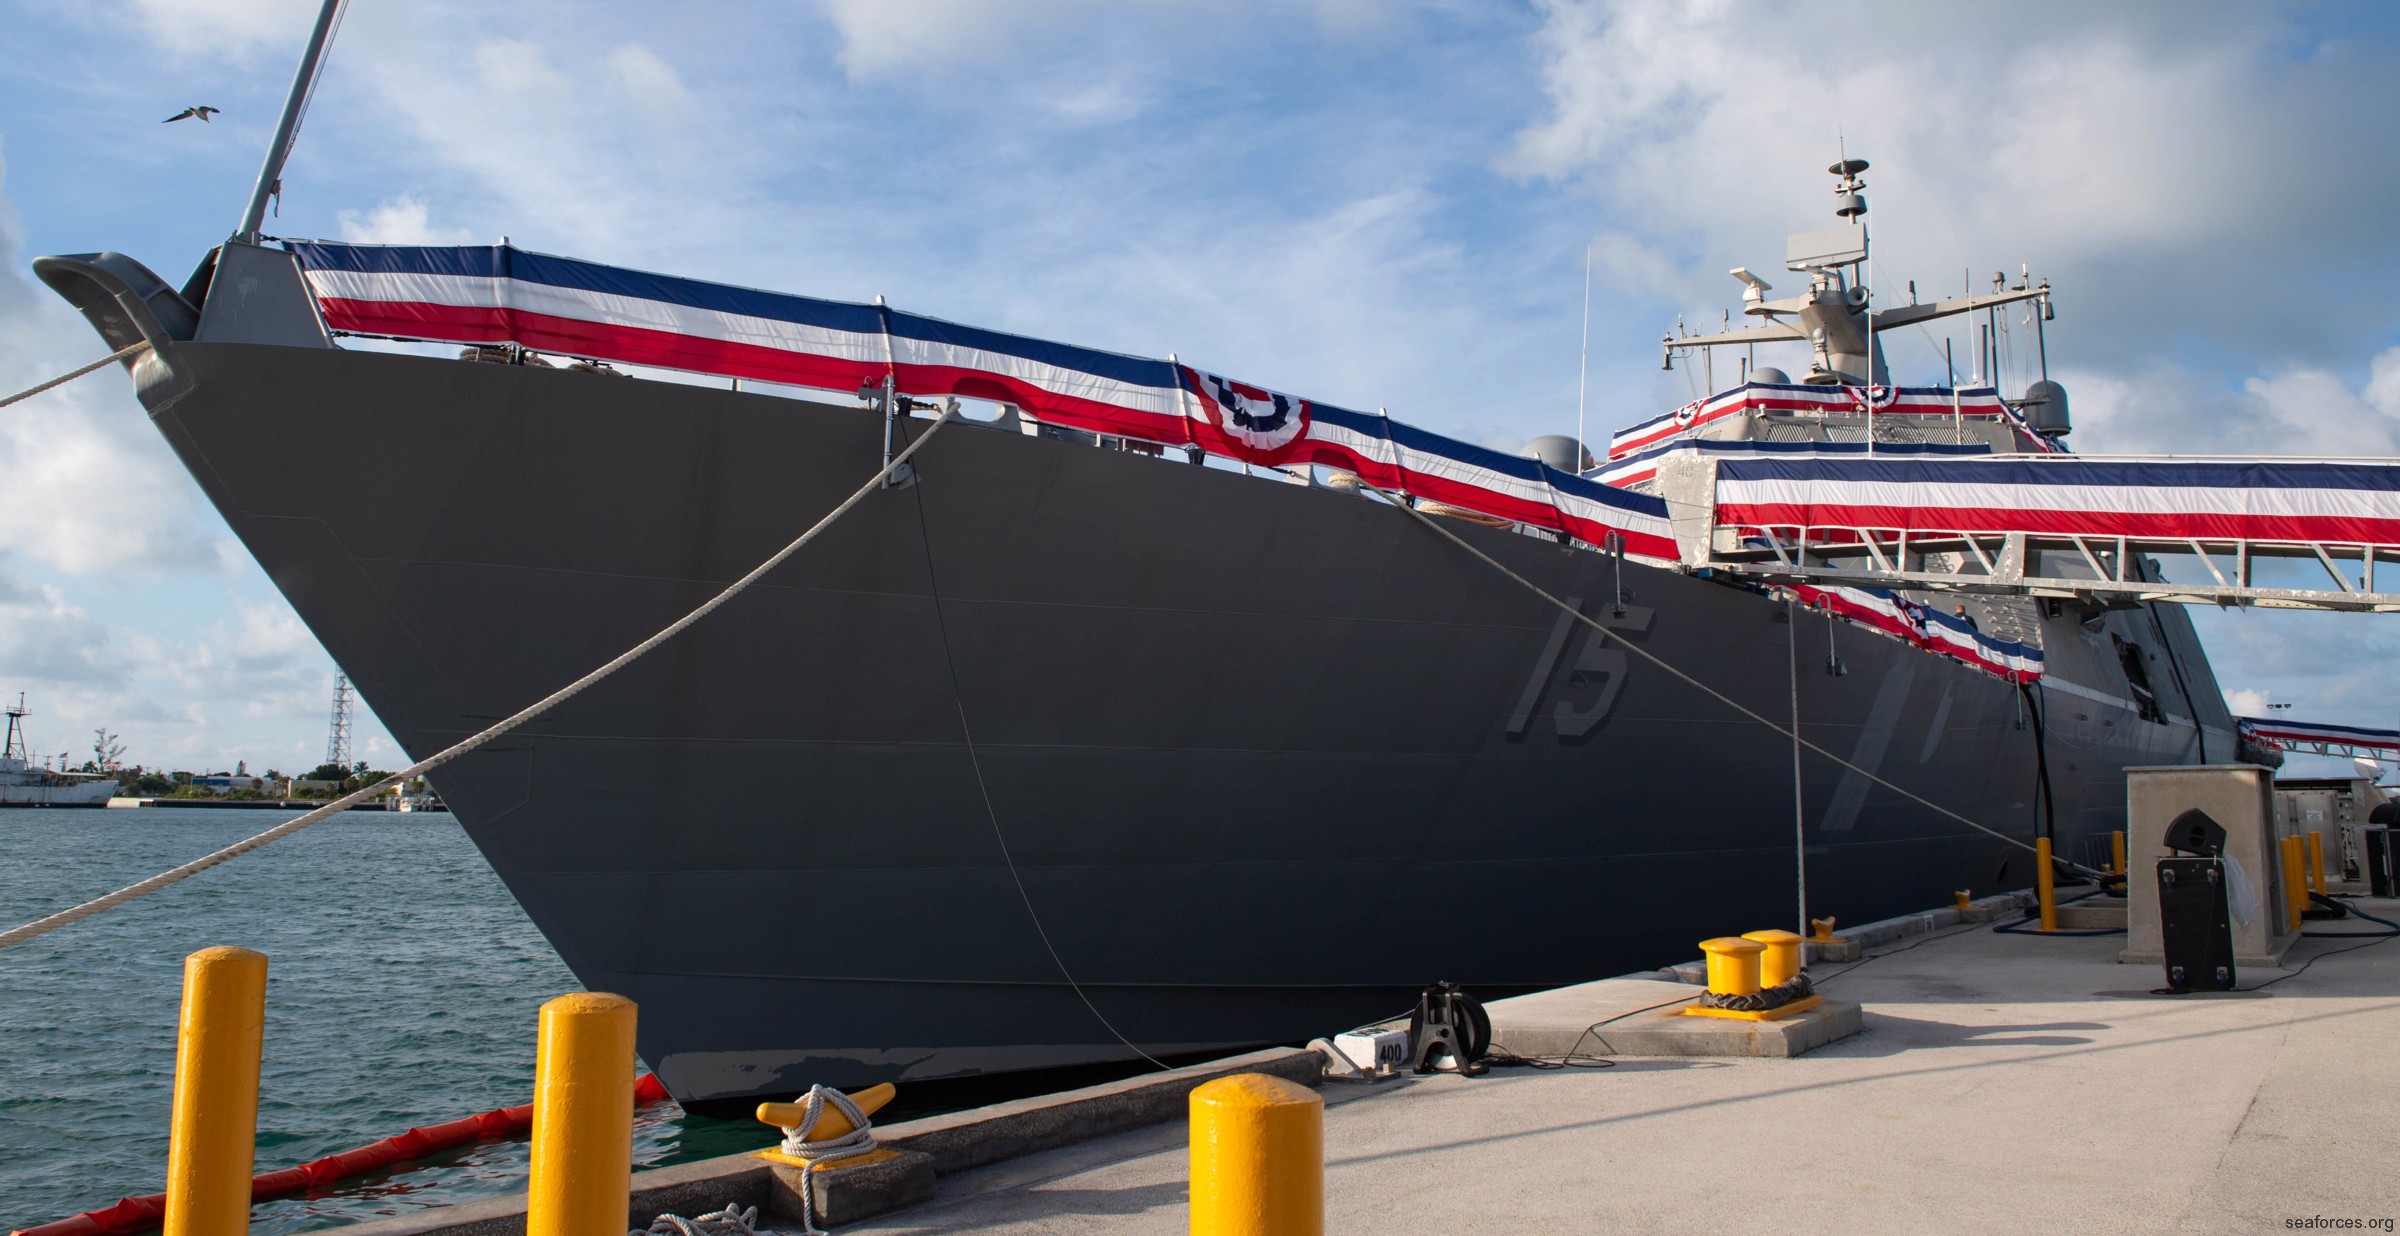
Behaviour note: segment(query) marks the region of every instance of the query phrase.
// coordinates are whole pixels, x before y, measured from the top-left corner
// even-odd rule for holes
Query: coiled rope
[[[0,409],[12,405],[96,371],[112,363],[128,359],[149,349],[151,345],[146,339],[129,345],[107,356],[25,390],[0,398]]]
[[[689,1218],[673,1214],[661,1214],[654,1219],[648,1228],[629,1231],[627,1236],[761,1236],[757,1228],[758,1206],[737,1208],[736,1204],[729,1203],[721,1209]]]
[[[802,1100],[805,1106],[799,1123],[785,1128],[781,1151],[787,1155],[806,1159],[799,1184],[802,1230],[807,1236],[827,1236],[813,1221],[813,1173],[827,1164],[865,1155],[876,1149],[869,1117],[846,1093],[814,1084]],[[829,1103],[851,1122],[851,1129],[840,1136],[818,1140],[808,1140]]]
[[[898,454],[859,489],[801,535],[694,610],[612,660],[530,706],[476,734],[379,781],[289,821],[150,878],[0,934],[0,949],[16,945],[164,888],[299,831],[451,761],[527,723],[606,678],[689,627],[762,579],[877,489],[926,442],[959,414],[947,411],[925,433]]]
[[[1788,728],[1742,704],[1636,644],[1611,632],[1608,628],[1497,561],[1394,494],[1362,481],[1363,485],[1411,517],[1598,634],[1749,719],[1839,765],[1942,816],[2030,852],[2039,853],[2036,846],[1971,819],[1892,782],[1799,735],[1796,728]],[[2107,873],[2066,860],[2055,860],[2073,870],[2096,876]]]

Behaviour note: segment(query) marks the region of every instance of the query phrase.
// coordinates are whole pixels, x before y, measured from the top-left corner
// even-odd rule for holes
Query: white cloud
[[[2174,365],[2155,364],[2127,375],[2091,370],[2065,370],[2058,375],[2069,389],[2077,449],[2085,453],[2261,454],[2400,457],[2400,347],[2373,357],[2366,386],[2356,390],[2338,374],[2322,368],[2296,367],[2247,379],[2235,390]]]
[[[1667,294],[1698,310],[1736,301],[1726,267],[1772,259],[1785,232],[1834,225],[1824,169],[1842,147],[1875,163],[1868,176],[1885,295],[1911,277],[1927,292],[1954,292],[1970,266],[1979,278],[2026,260],[2060,286],[2061,326],[2095,352],[2214,332],[2254,357],[2285,345],[2337,353],[2372,330],[2295,272],[2320,259],[2372,265],[2400,251],[2363,202],[2387,200],[2400,181],[2392,133],[2354,100],[2379,96],[2390,57],[2334,42],[2298,53],[2273,10],[2025,4],[1975,9],[1885,2],[1762,6],[1706,0],[1615,5],[1548,0],[1540,46],[1550,107],[1496,163],[1509,175],[1582,186],[1673,264],[1674,273],[1634,266],[1638,290]]]
[[[135,23],[154,40],[177,53],[246,56],[267,47],[287,48],[296,56],[311,28],[319,6],[316,0],[132,0],[128,10]]]
[[[6,478],[5,500],[0,500],[0,556],[13,553],[81,575],[220,569],[226,540],[194,500],[197,490],[143,415],[122,369],[112,366],[0,411],[0,477]],[[105,344],[62,301],[17,272],[25,268],[6,193],[6,166],[0,163],[0,285],[0,391],[19,391],[105,354]]]
[[[1040,33],[1107,7],[1103,0],[820,0],[820,6],[843,40],[840,63],[854,78],[1008,55],[1018,38]]]
[[[460,245],[474,243],[475,237],[466,228],[436,228],[431,225],[429,208],[425,202],[411,194],[404,194],[380,204],[364,214],[354,210],[342,210],[338,215],[342,239],[355,243],[410,245]]]

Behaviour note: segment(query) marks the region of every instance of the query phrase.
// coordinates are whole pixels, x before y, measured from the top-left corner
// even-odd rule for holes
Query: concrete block
[[[1848,963],[1858,961],[1864,953],[1858,940],[1838,934],[1830,941],[1811,940],[1805,943],[1806,962]]]
[[[862,1164],[833,1164],[809,1174],[815,1221],[821,1226],[844,1225],[879,1215],[925,1199],[935,1190],[936,1174],[933,1157],[921,1152],[901,1151],[889,1158]],[[796,1221],[802,1217],[800,1202],[801,1167],[769,1163],[772,1184],[765,1209],[778,1216]]]
[[[1678,982],[1705,987],[1707,983],[1706,964],[1704,960],[1693,960],[1663,968],[1656,975]]]
[[[2070,930],[2124,930],[2128,923],[2128,907],[2125,898],[2094,898],[2089,900],[2058,907],[2057,915],[2060,928]]]
[[[1776,1021],[1757,1022],[1681,1016],[1677,1011],[1695,995],[1687,984],[1652,980],[1611,979],[1495,1001],[1485,1007],[1492,1020],[1495,1046],[1517,1054],[1536,1057],[1575,1054],[1602,1056],[1793,1056],[1858,1031],[1864,1021],[1857,1004],[1830,1000],[1810,1010]]]

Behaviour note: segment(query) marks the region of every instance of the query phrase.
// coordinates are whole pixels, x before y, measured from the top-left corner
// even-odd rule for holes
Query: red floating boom
[[[533,1105],[526,1104],[421,1128],[299,1165],[259,1174],[253,1177],[252,1198],[254,1203],[310,1191],[347,1178],[379,1170],[436,1152],[483,1140],[506,1139],[525,1135],[532,1126]],[[125,1198],[110,1206],[51,1223],[13,1231],[10,1236],[122,1236],[160,1226],[164,1216],[165,1194]],[[645,1074],[636,1081],[633,1101],[638,1108],[666,1100],[670,1095],[654,1075]]]

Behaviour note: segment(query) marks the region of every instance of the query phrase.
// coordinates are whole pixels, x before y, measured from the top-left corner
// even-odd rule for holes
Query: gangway
[[[2391,759],[2400,755],[2400,731],[2343,726],[2292,720],[2243,716],[2236,719],[2242,734],[2256,743],[2287,751],[2301,751],[2318,755]]]
[[[2069,599],[2105,609],[2149,601],[2339,611],[2400,611],[2400,460],[2044,455],[1874,455],[1830,445],[1799,455],[1758,452],[1741,443],[1689,442],[1660,461],[1657,476],[1683,566],[1771,583],[2010,594]],[[2324,584],[2262,583],[2257,568],[2272,560],[2297,560],[2323,570]],[[2207,579],[2166,582],[2143,559],[2161,555],[2190,557],[2206,570]]]

